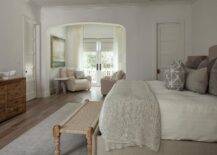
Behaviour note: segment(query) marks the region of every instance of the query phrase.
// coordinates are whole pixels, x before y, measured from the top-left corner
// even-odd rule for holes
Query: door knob
[[[157,74],[160,74],[161,70],[160,72],[160,69],[157,69]]]

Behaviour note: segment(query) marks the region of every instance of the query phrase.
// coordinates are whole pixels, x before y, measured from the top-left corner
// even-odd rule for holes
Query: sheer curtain
[[[119,26],[115,26],[117,27],[114,27],[114,56],[115,56],[114,60],[114,64],[116,64],[115,67],[116,70],[121,70],[126,71],[126,62],[125,58],[126,56],[126,52],[124,47],[125,41],[125,34],[123,28]]]
[[[66,50],[67,50],[66,54],[67,60],[66,59],[67,67],[77,69],[82,69],[82,64],[83,46],[83,26],[81,25],[74,25],[72,26],[68,26],[67,29],[67,44]]]

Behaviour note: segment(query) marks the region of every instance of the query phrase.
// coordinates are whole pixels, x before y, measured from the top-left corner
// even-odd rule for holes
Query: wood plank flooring
[[[94,87],[89,91],[84,91],[72,93],[68,92],[67,94],[55,95],[52,96],[48,98],[35,99],[27,103],[27,112],[23,114],[17,116],[11,119],[4,122],[0,123],[0,149],[2,148],[18,137],[22,134],[38,124],[39,123],[52,114],[69,102],[73,103],[79,103],[86,99],[88,99],[96,101],[102,101],[103,99],[99,87]]]

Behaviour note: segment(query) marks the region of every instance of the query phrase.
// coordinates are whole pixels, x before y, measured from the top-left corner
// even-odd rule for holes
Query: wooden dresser
[[[1,122],[10,118],[26,111],[26,82],[25,78],[15,78],[17,79],[1,80],[0,81],[0,122]]]

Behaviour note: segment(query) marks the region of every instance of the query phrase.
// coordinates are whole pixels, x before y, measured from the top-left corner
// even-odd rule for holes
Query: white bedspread
[[[161,135],[160,120],[160,114],[159,105],[155,96],[146,82],[142,81],[131,81],[121,80],[115,85],[107,96],[104,102],[100,116],[99,123],[99,127],[106,144],[106,149],[108,150],[121,148],[129,146],[146,146],[155,151],[159,149]]]
[[[152,90],[155,94],[158,100],[160,106],[161,116],[161,124],[162,134],[161,132],[162,139],[183,140],[188,140],[203,141],[210,142],[217,141],[217,97],[210,95],[203,95],[195,93],[188,91],[179,91],[169,90],[165,88],[163,83],[158,81],[148,81],[149,84]]]

